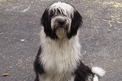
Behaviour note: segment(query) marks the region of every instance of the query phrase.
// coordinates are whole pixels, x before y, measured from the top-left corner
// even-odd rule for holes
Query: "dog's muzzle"
[[[71,26],[71,19],[69,17],[65,16],[56,16],[52,18],[51,21],[51,27],[54,32],[55,32],[59,39],[61,39],[66,36],[67,33],[69,33]]]
[[[65,28],[63,29],[67,30],[67,32],[69,32],[71,24],[71,19],[69,17],[63,16],[56,16],[52,18],[51,21],[51,26],[52,30],[56,30],[61,28]]]
[[[56,21],[58,27],[61,28],[65,27],[67,22],[67,20],[65,19],[57,19],[57,23]]]

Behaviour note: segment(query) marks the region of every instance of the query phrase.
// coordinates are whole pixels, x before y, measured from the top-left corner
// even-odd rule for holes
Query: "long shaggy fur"
[[[98,76],[102,76],[101,77],[104,75],[104,70],[98,67],[92,68],[92,70],[87,66],[84,65],[81,60],[80,47],[79,39],[78,35],[79,31],[77,30],[81,27],[82,21],[82,17],[79,13],[72,5],[62,2],[58,2],[51,5],[47,8],[42,16],[41,20],[42,28],[40,36],[41,37],[41,41],[38,53],[35,60],[34,65],[35,73],[36,71],[36,76],[35,81],[98,81]],[[103,74],[101,74],[102,72]]]

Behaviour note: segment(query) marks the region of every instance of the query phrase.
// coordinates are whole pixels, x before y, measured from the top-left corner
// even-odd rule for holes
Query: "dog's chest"
[[[62,45],[61,47],[55,44],[51,44],[53,43],[47,45],[46,44],[42,50],[42,53],[40,57],[45,69],[47,72],[58,73],[71,73],[77,66],[77,61],[80,59],[78,59],[79,57],[79,53],[78,55],[79,51],[79,47],[75,46],[74,46],[71,44],[65,43],[67,44]]]

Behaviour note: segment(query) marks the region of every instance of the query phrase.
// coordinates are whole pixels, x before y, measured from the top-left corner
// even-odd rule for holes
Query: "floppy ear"
[[[48,37],[51,32],[51,24],[50,26],[51,22],[50,23],[51,19],[49,13],[48,15],[48,10],[46,9],[43,14],[41,20],[41,24],[43,25],[44,29],[45,32]]]
[[[72,19],[71,28],[69,33],[68,34],[68,38],[70,38],[75,35],[77,34],[77,30],[81,27],[82,23],[82,17],[79,13],[78,11],[74,11],[74,17]]]
[[[43,25],[45,34],[47,35],[45,36],[48,36],[53,39],[56,39],[57,37],[55,33],[51,28],[51,18],[53,15],[53,11],[50,11],[50,13],[48,7],[44,12],[41,19],[41,24]]]

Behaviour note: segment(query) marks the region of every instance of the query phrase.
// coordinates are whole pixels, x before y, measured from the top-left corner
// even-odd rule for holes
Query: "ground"
[[[41,29],[40,24],[40,19],[46,7],[50,5],[52,3],[56,1],[57,0],[0,0],[0,81],[34,81],[35,75],[33,68],[33,65],[34,59],[38,50],[39,42],[40,44],[40,39],[39,34]],[[106,75],[99,81],[122,81],[122,1],[120,0],[67,0],[64,2],[67,2],[71,4],[76,7],[76,8],[82,16],[83,18],[83,24],[80,30],[81,30],[80,37],[80,42],[82,46],[81,53],[83,58],[83,62],[90,67],[97,66],[101,67],[106,71]],[[60,0],[63,1],[65,0]]]

